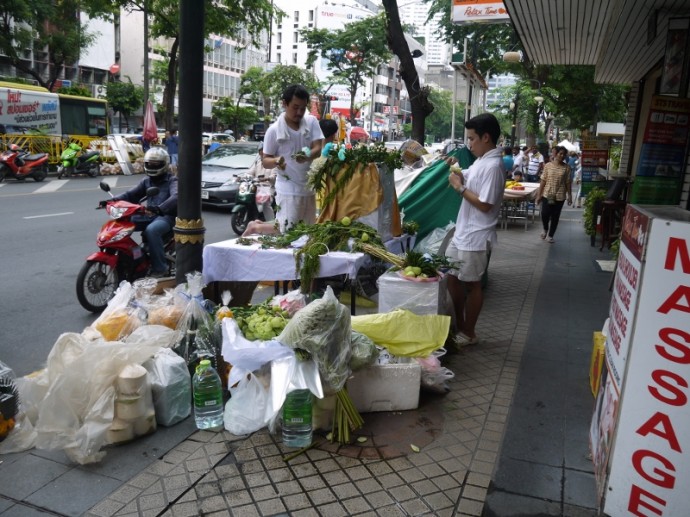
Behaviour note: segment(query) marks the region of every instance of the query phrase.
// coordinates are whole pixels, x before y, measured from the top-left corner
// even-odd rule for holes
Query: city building
[[[438,13],[430,20],[428,20],[429,12],[429,4],[424,2],[407,0],[409,2],[398,6],[401,22],[405,26],[414,26],[415,32],[411,35],[423,45],[423,50],[426,57],[426,63],[430,66],[437,65],[441,65],[449,63],[452,52],[452,46],[448,43],[439,37],[442,13]]]

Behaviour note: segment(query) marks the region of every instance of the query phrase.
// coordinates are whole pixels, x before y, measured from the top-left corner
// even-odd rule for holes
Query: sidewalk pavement
[[[581,224],[581,210],[565,209],[553,245],[539,239],[540,222],[499,229],[499,244],[492,255],[484,306],[477,329],[483,343],[447,356],[446,365],[456,373],[449,393],[441,399],[444,431],[419,452],[388,460],[357,459],[313,449],[285,464],[281,440],[263,430],[246,437],[195,431],[192,418],[127,445],[110,449],[102,463],[85,466],[71,465],[62,452],[34,450],[0,457],[0,516],[66,515],[109,516],[283,515],[300,516],[376,515],[565,516],[596,515],[595,488],[588,448],[588,431],[594,399],[589,391],[588,373],[593,331],[600,330],[608,311],[610,274],[599,269],[596,259],[610,259],[609,253],[591,246]]]

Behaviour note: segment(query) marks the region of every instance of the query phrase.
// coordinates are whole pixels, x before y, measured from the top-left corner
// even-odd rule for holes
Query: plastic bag
[[[315,362],[310,360],[302,361],[297,359],[293,350],[275,340],[267,341],[254,340],[250,341],[243,336],[235,320],[227,318],[223,320],[223,358],[233,365],[228,382],[231,394],[231,398],[226,405],[225,420],[226,429],[235,434],[245,434],[262,428],[270,424],[272,430],[288,391],[295,389],[308,389],[318,398],[323,398],[322,383]],[[266,380],[263,384],[265,391],[259,389],[252,379],[258,371],[266,372],[270,369],[270,380]],[[269,378],[265,373],[261,380]]]
[[[350,314],[349,309],[340,303],[334,294],[332,288],[328,286],[322,298],[313,301],[294,315],[278,338],[281,343],[297,351],[306,351],[316,363],[325,390],[338,391],[343,387],[350,374],[349,364],[351,353],[351,337]]]
[[[267,422],[265,416],[269,393],[268,387],[254,374],[249,373],[236,387],[230,388],[231,396],[225,407],[224,414],[224,428],[235,435],[243,435],[252,433],[266,426]]]
[[[440,358],[446,353],[446,348],[440,348],[427,357],[421,358],[415,358],[422,368],[421,379],[421,386],[435,391],[444,392],[450,391],[447,382],[456,376],[452,371],[445,367],[441,366]]]
[[[289,292],[283,295],[275,296],[271,301],[271,305],[280,307],[283,310],[287,311],[289,318],[293,317],[296,312],[307,305],[307,299],[306,295],[302,293],[300,289],[297,289]]]
[[[88,341],[86,337],[76,334],[62,334],[49,354],[48,371],[49,386],[45,396],[38,404],[38,417],[35,425],[36,437],[34,445],[40,449],[63,449],[71,460],[81,464],[91,463],[102,459],[105,454],[101,449],[107,441],[107,433],[113,423],[115,398],[115,378],[127,364],[141,364],[162,348],[169,348],[176,339],[176,332],[162,326],[143,326],[133,332],[124,342]],[[61,357],[61,350],[69,356],[68,361]]]
[[[406,310],[397,310],[387,313],[352,316],[352,329],[364,334],[373,340],[376,344],[385,347],[392,355],[407,357],[425,357],[443,346],[448,336],[451,320],[450,316],[436,315],[418,315]]]
[[[376,346],[376,345],[370,338],[359,332],[353,330],[351,333],[352,353],[349,365],[352,372],[371,365],[375,363],[379,356],[379,351]]]
[[[142,324],[141,318],[142,314],[135,308],[130,307],[130,303],[134,297],[135,291],[134,287],[124,280],[120,285],[104,311],[92,324],[92,328],[96,329],[106,341],[115,341],[128,335]]]
[[[450,222],[445,226],[434,229],[414,246],[414,250],[424,253],[438,254],[440,247],[449,231],[455,227],[455,222]]]
[[[191,375],[184,360],[170,349],[162,349],[143,365],[149,373],[156,419],[157,423],[164,426],[170,426],[183,420],[190,415],[192,395],[191,384]]]
[[[211,315],[213,311],[210,302],[204,299],[202,292],[204,286],[201,273],[197,272],[187,273],[187,284],[177,286],[176,291],[177,296],[184,304],[185,308],[177,328],[181,334],[179,342],[174,349],[186,362],[192,370],[202,357],[210,359],[213,366],[218,370],[217,358],[220,351],[220,329],[214,325],[214,319]],[[200,335],[202,339],[197,339]]]

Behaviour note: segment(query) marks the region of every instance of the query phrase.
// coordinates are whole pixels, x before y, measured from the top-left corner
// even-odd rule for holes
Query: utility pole
[[[143,6],[144,22],[144,66],[143,70],[144,76],[144,107],[145,107],[149,98],[149,45],[148,38],[149,34],[148,13],[148,0],[144,0]]]
[[[180,0],[180,95],[179,123],[184,130],[180,135],[178,213],[174,229],[176,246],[176,284],[186,282],[186,273],[203,270],[202,255],[205,229],[201,215],[201,165],[202,151],[198,138],[202,131],[204,38],[204,3],[197,0]]]

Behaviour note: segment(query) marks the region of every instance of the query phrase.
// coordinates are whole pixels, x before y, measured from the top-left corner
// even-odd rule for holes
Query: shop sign
[[[632,202],[642,204],[675,205],[680,201],[682,179],[688,134],[690,127],[690,100],[655,95],[652,100],[647,119],[631,198]]]
[[[604,509],[606,515],[669,516],[687,515],[690,478],[690,409],[689,401],[690,339],[690,228],[687,222],[653,218],[651,222],[645,254],[644,275],[636,281],[641,282],[636,321],[629,354],[624,390],[621,397],[620,417],[618,422]]]
[[[453,0],[452,9],[452,22],[457,25],[476,23],[509,23],[509,18],[508,13],[503,2],[490,0]]]

